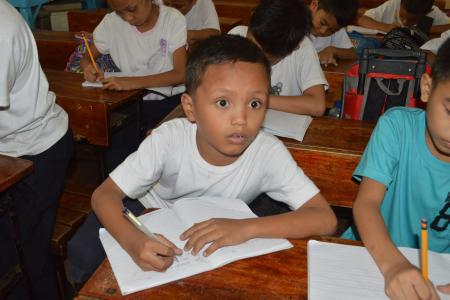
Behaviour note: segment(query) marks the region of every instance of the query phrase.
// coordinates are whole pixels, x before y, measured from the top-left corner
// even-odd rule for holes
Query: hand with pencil
[[[82,36],[86,49],[86,53],[80,61],[80,65],[83,71],[84,75],[84,79],[91,82],[94,82],[103,80],[104,76],[103,70],[96,65],[95,59],[100,56],[100,53],[94,45],[89,45],[88,41],[86,37],[83,32]]]

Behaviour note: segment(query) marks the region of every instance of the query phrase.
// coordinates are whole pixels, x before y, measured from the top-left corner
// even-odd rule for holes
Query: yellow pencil
[[[97,74],[99,73],[99,71],[96,63],[94,59],[91,51],[87,40],[83,32],[82,37],[83,39],[87,50],[90,57],[92,63],[95,69]]]
[[[428,280],[428,239],[427,220],[422,218],[421,223],[421,238],[422,242],[421,247],[421,253],[422,265],[421,263],[422,270],[422,274],[425,280]]]

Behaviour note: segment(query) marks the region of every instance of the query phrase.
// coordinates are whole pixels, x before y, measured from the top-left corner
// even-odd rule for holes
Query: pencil
[[[425,280],[428,280],[428,239],[427,220],[422,218],[421,223],[421,238],[422,242],[421,247],[421,253],[422,265],[421,263],[422,270],[422,274]]]
[[[99,73],[99,71],[96,63],[94,59],[91,51],[87,40],[83,32],[82,37],[84,42],[92,63],[98,75]]]

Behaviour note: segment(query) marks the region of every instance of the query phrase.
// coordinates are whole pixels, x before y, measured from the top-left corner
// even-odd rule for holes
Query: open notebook
[[[360,299],[372,300],[388,299],[384,292],[384,280],[379,270],[366,248],[362,247],[322,242],[312,240],[308,242],[308,300]],[[450,254],[441,254],[429,251],[429,276],[431,281],[436,285],[446,284],[450,282]],[[398,248],[412,264],[419,266],[420,249],[402,248]],[[441,300],[449,300],[450,296],[440,293]]]
[[[267,132],[279,136],[291,138],[300,141],[302,141],[305,134],[309,126],[313,119],[309,116],[304,115],[300,115],[269,109],[267,109],[265,119],[261,129]]]
[[[233,261],[277,251],[292,247],[291,243],[285,239],[253,239],[239,245],[225,247],[218,250],[208,257],[203,257],[202,252],[205,248],[196,256],[186,252],[165,272],[143,271],[135,264],[131,258],[105,229],[100,229],[100,238],[107,255],[120,288],[123,295],[128,294],[217,268]],[[178,201],[170,208],[163,208],[144,215],[139,218],[151,231],[162,234],[183,250],[185,242],[179,240],[180,234],[194,224],[214,217],[238,219],[256,217],[243,201],[235,199],[213,198],[186,198]]]
[[[355,31],[361,33],[361,34],[374,35],[385,35],[386,33],[386,32],[374,29],[353,25],[349,25],[348,27],[347,25],[347,32],[351,32]]]

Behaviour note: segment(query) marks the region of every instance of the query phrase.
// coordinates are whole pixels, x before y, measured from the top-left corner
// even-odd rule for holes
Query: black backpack
[[[410,50],[417,51],[423,44],[429,40],[428,34],[429,34],[434,19],[426,16],[419,21],[418,24],[410,28],[402,27],[392,29],[392,30],[385,35],[382,44],[382,48],[405,50]]]

